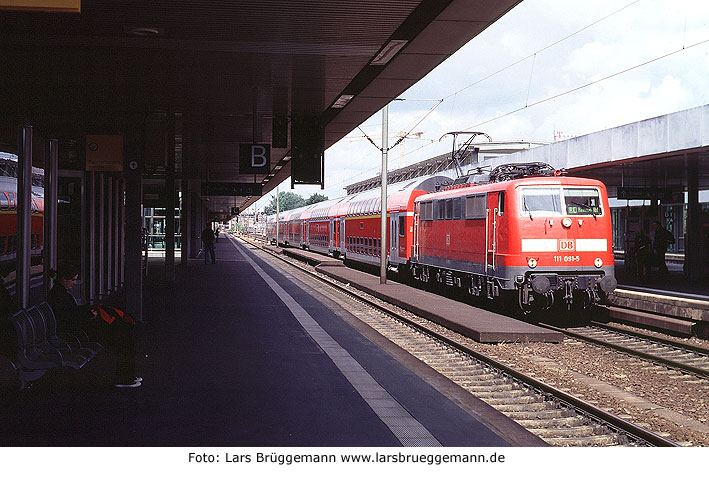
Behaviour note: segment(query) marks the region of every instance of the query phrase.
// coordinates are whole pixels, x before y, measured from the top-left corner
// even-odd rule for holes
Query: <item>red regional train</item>
[[[472,295],[494,299],[515,297],[521,310],[548,309],[561,299],[569,310],[573,305],[583,309],[603,301],[616,286],[611,239],[611,218],[605,186],[597,180],[562,175],[544,163],[502,165],[487,175],[467,176],[454,181],[441,176],[390,185],[387,199],[388,239],[384,246],[388,266],[406,278],[465,290]],[[361,263],[376,265],[380,263],[381,249],[380,226],[381,214],[380,191],[376,189],[288,211],[279,216],[279,243],[304,248]],[[266,237],[275,242],[275,217],[271,216],[267,226]]]
[[[0,175],[0,265],[12,268],[16,259],[17,247],[17,208],[18,204],[17,181],[15,177]],[[41,187],[33,187],[31,195],[32,199],[31,220],[31,254],[32,258],[41,256],[43,243],[43,223],[44,201]]]

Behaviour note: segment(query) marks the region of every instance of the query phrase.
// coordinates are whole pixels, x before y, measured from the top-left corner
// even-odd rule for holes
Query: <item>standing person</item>
[[[134,326],[122,320],[116,320],[110,325],[103,320],[97,319],[98,311],[92,307],[80,307],[70,292],[78,278],[78,268],[72,264],[62,264],[55,270],[50,270],[50,274],[54,279],[54,284],[47,296],[47,302],[51,307],[57,322],[57,327],[59,331],[71,333],[73,330],[80,329],[87,333],[91,339],[114,346],[117,354],[116,378],[114,386],[120,388],[129,388],[140,387],[143,378],[135,376],[134,336]]]
[[[215,255],[214,248],[214,244],[215,238],[213,230],[208,226],[201,232],[201,239],[203,243],[204,253],[204,261],[206,265],[208,263],[207,259],[207,255],[211,253],[211,263],[214,264],[216,260]]]
[[[638,277],[642,282],[646,282],[649,274],[649,270],[651,266],[652,258],[652,246],[651,241],[645,230],[640,229],[636,235],[634,240],[635,246],[636,272]]]
[[[658,266],[658,277],[662,280],[666,280],[669,276],[669,271],[665,262],[665,255],[670,244],[674,244],[675,240],[673,234],[659,224],[661,223],[657,220],[653,222],[654,231],[655,229],[653,247]]]

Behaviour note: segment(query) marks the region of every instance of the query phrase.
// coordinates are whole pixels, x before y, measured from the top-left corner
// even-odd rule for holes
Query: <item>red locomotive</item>
[[[459,178],[455,181],[439,176],[390,186],[387,202],[388,230],[385,248],[388,266],[403,275],[427,283],[431,282],[467,290],[471,295],[492,298],[515,295],[520,308],[526,311],[535,308],[548,308],[561,298],[569,309],[574,304],[586,308],[603,300],[617,285],[614,275],[614,260],[611,245],[611,218],[605,186],[596,180],[563,176],[545,163],[501,165],[488,175]],[[380,264],[381,243],[380,232],[381,209],[379,189],[311,205],[279,216],[279,242],[363,263]],[[275,226],[268,226],[267,235],[275,240]]]

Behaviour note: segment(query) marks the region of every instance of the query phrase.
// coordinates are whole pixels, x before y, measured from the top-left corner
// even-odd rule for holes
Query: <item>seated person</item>
[[[91,339],[114,346],[117,353],[116,382],[114,386],[120,388],[129,388],[141,386],[142,378],[136,377],[135,372],[133,325],[121,320],[116,320],[110,324],[103,320],[97,318],[98,312],[95,307],[80,307],[69,291],[78,279],[78,268],[72,264],[64,264],[49,272],[54,279],[54,284],[47,297],[47,301],[55,315],[58,330],[70,333],[78,328],[87,333]]]

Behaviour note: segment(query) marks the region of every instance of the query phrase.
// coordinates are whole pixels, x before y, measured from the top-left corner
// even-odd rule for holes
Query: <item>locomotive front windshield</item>
[[[536,216],[584,215],[602,215],[602,209],[600,203],[600,195],[598,189],[594,188],[566,187],[562,188],[556,187],[526,187],[521,189],[521,210],[523,215]]]

